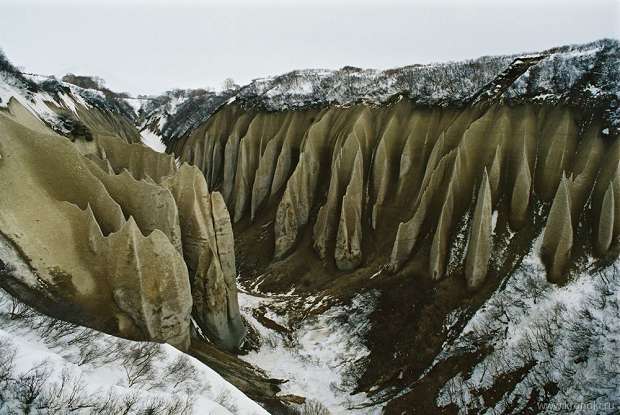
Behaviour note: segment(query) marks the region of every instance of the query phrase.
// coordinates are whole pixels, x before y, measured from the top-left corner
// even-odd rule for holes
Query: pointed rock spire
[[[526,149],[524,145],[520,159],[511,200],[510,211],[510,226],[515,230],[519,229],[526,223],[531,190],[532,180]]]
[[[474,213],[471,231],[470,231],[465,268],[466,279],[468,288],[472,290],[476,289],[483,283],[486,278],[491,251],[492,215],[492,201],[490,184],[486,168],[485,167],[483,174],[479,190]]]
[[[598,227],[597,248],[599,253],[603,254],[607,252],[612,242],[614,232],[615,212],[615,200],[613,188],[614,180],[612,180],[609,185],[604,195],[599,216]]]
[[[573,244],[573,229],[571,215],[570,189],[568,181],[564,173],[552,204],[544,233],[541,249],[541,258],[547,269],[547,277],[550,282],[561,282],[566,271],[570,257]]]

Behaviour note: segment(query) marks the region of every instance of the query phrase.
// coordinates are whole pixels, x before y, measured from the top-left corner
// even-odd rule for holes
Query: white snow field
[[[160,153],[165,153],[166,147],[162,142],[160,136],[149,129],[145,129],[140,132],[143,144]]]

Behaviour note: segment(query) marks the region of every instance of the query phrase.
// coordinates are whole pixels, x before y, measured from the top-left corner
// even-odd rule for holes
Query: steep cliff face
[[[359,104],[351,107],[281,113],[247,113],[234,106],[223,108],[205,126],[178,143],[178,154],[204,172],[211,186],[221,189],[234,221],[253,220],[273,204],[274,258],[282,258],[295,249],[304,234],[311,234],[313,248],[318,256],[343,271],[355,269],[373,254],[386,255],[386,250],[371,246],[389,246],[389,267],[396,272],[426,246],[430,248],[427,271],[434,280],[444,277],[450,261],[456,227],[470,210],[474,215],[470,239],[488,259],[491,234],[489,227],[493,210],[499,210],[509,218],[512,232],[518,232],[535,206],[552,204],[543,250],[555,252],[558,244],[563,245],[562,254],[543,254],[550,269],[563,269],[570,252],[568,241],[573,232],[567,213],[576,225],[583,213],[589,222],[609,221],[616,173],[603,173],[613,170],[620,160],[615,138],[602,135],[601,119],[584,124],[579,110],[564,105],[526,104],[512,106],[504,104],[475,105],[462,109],[425,108],[403,99],[394,103],[374,108]],[[607,226],[596,226],[600,230],[592,234],[592,242],[600,238],[598,256],[607,252],[618,234]],[[606,190],[592,194],[592,206],[584,209],[595,183]],[[478,264],[475,279],[485,279]]]
[[[516,348],[512,331],[521,322],[533,332],[540,328],[535,307],[562,309],[558,298],[582,284],[597,295],[612,297],[616,276],[604,277],[607,286],[598,287],[587,273],[609,272],[620,251],[620,72],[620,44],[605,40],[582,46],[568,46],[534,54],[483,58],[468,62],[413,66],[383,71],[347,67],[337,71],[307,70],[259,80],[223,94],[186,95],[182,104],[154,103],[142,114],[145,125],[161,133],[171,155],[158,154],[137,143],[139,137],[129,122],[83,91],[64,85],[42,92],[19,95],[19,81],[0,83],[0,139],[0,256],[1,286],[47,312],[124,337],[165,341],[186,350],[190,337],[190,320],[219,348],[238,351],[247,331],[239,313],[236,280],[239,272],[246,323],[253,327],[243,348],[247,360],[278,368],[280,345],[288,360],[295,347],[306,352],[291,359],[305,372],[315,361],[307,349],[321,349],[337,355],[318,358],[330,367],[310,383],[328,383],[330,400],[331,409],[395,413],[432,413],[445,406],[492,408],[496,402],[522,409],[555,393],[553,385],[570,385],[584,367],[553,372],[554,380],[538,385],[539,373],[550,373],[562,354],[584,349],[572,338],[558,343],[556,354],[543,362]],[[265,379],[235,358],[198,341],[191,351],[263,398],[276,394],[278,381]],[[307,379],[287,391],[321,400],[326,388],[299,388]],[[529,349],[542,354],[552,335],[532,343],[526,333]],[[603,324],[589,345],[598,348],[612,326]],[[607,319],[614,299],[603,301],[595,318]],[[494,352],[501,345],[519,365],[502,367],[507,358]],[[453,388],[477,397],[476,403],[453,397]],[[567,322],[580,325],[582,311],[566,316]],[[563,334],[557,317],[546,332]],[[485,379],[487,365],[493,368],[493,380]],[[550,301],[538,307],[540,294]],[[526,389],[524,398],[510,397]],[[469,383],[458,386],[465,373]]]
[[[0,284],[26,301],[56,316],[124,337],[168,342],[182,349],[189,348],[191,316],[214,343],[228,350],[238,348],[245,335],[238,307],[235,280],[234,242],[228,213],[220,195],[208,191],[204,177],[196,168],[184,164],[178,167],[173,157],[157,153],[138,143],[139,136],[129,120],[104,108],[96,107],[76,93],[56,101],[48,94],[34,93],[36,107],[14,81],[3,85],[13,94],[0,114],[0,191],[2,195],[0,212],[1,258],[6,267],[22,266],[21,277],[6,276]],[[78,136],[62,130],[67,120],[82,127]],[[66,132],[69,139],[53,131]]]
[[[616,41],[603,41],[583,46],[561,48],[536,54],[495,58],[460,64],[412,67],[380,72],[344,68],[339,71],[298,71],[279,77],[252,82],[190,133],[169,138],[168,150],[201,170],[210,188],[221,192],[234,224],[238,266],[243,287],[282,294],[291,292],[350,301],[354,293],[376,289],[382,293],[366,342],[372,351],[357,379],[357,392],[367,392],[379,403],[401,394],[385,411],[400,414],[404,409],[434,410],[435,397],[449,372],[468,369],[472,361],[460,360],[450,369],[429,372],[436,356],[458,335],[474,312],[509,280],[521,263],[532,254],[543,262],[547,284],[563,285],[577,277],[588,267],[605,268],[620,252],[618,109],[620,79],[616,70],[620,57],[620,49]],[[483,349],[470,359],[482,359]]]

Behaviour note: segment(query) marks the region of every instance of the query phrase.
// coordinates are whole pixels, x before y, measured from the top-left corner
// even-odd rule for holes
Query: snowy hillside
[[[78,118],[78,107],[93,108],[120,114],[131,120],[135,115],[129,106],[119,100],[111,99],[98,90],[81,88],[72,84],[51,79],[37,82],[23,75],[9,63],[4,56],[0,54],[0,108],[7,108],[12,98],[18,102],[35,116],[59,134],[64,135],[69,135],[74,127],[71,123],[76,121],[60,114],[64,111],[68,114],[74,115]]]
[[[338,70],[316,69],[297,70],[279,76],[257,79],[238,90],[193,96],[186,90],[181,98],[170,93],[143,107],[142,117],[151,130],[161,133],[164,143],[168,144],[204,122],[224,103],[236,102],[247,108],[258,108],[270,111],[294,110],[311,106],[340,105],[344,106],[359,102],[378,104],[387,102],[395,96],[403,95],[422,105],[461,106],[480,96],[482,92],[494,91],[493,98],[509,102],[530,101],[568,101],[591,110],[602,111],[611,128],[620,128],[620,110],[617,103],[620,98],[620,44],[614,40],[602,40],[583,45],[566,46],[537,53],[529,53],[501,56],[489,56],[467,61],[408,66],[386,70],[378,70],[347,67]],[[512,68],[517,70],[514,77],[504,77]],[[500,81],[508,81],[503,86]]]
[[[504,289],[497,291],[473,316],[453,344],[442,351],[435,364],[465,353],[483,353],[484,358],[467,373],[460,373],[444,384],[437,401],[439,407],[453,406],[461,413],[515,413],[533,409],[538,413],[584,413],[613,414],[620,405],[620,319],[620,261],[598,272],[594,266],[562,287],[556,287],[546,281],[544,269],[534,248],[513,275],[508,278]],[[502,396],[497,394],[506,379],[515,379],[515,387]]]
[[[166,344],[135,342],[118,338],[42,315],[16,300],[4,291],[0,291],[0,413],[62,414],[66,413],[83,414],[99,413],[104,414],[228,414],[251,415],[268,414],[262,408],[202,363]]]
[[[20,78],[9,72],[0,71],[0,107],[6,108],[12,98],[21,104],[39,119],[61,134],[66,134],[70,132],[63,123],[57,112],[52,109],[52,105],[76,113],[76,105],[91,106],[89,101],[94,102],[94,98],[105,99],[95,90],[88,91],[69,84],[55,83],[46,83],[48,89],[42,89],[38,84],[29,82],[24,78]]]
[[[236,88],[217,92],[201,89],[194,90],[177,90],[169,91],[158,97],[145,101],[138,113],[140,118],[139,127],[142,132],[147,131],[161,137],[161,141],[165,144],[169,143],[170,138],[183,136],[212,115],[220,106],[228,101],[235,94]]]

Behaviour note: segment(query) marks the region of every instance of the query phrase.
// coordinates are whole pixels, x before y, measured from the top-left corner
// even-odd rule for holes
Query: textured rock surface
[[[489,260],[491,253],[492,213],[491,190],[487,173],[485,170],[481,181],[476,203],[467,251],[466,266],[466,277],[468,288],[472,289],[476,289],[483,283],[487,273]]]
[[[234,250],[231,224],[223,201],[219,193],[209,193],[203,176],[196,168],[185,165],[178,169],[172,157],[156,153],[140,144],[130,144],[114,135],[120,128],[123,132],[127,126],[109,114],[93,130],[93,142],[71,141],[50,131],[16,102],[0,115],[0,191],[3,196],[0,202],[0,231],[7,243],[19,252],[36,277],[19,283],[31,288],[31,302],[45,302],[45,296],[61,296],[53,301],[71,304],[81,310],[80,314],[59,316],[108,332],[131,338],[164,341],[183,349],[189,348],[192,307],[195,319],[215,343],[227,349],[235,349],[246,335],[240,319],[236,296]],[[94,119],[103,115],[80,108],[89,126],[95,125]]]
[[[408,99],[377,107],[359,105],[343,108],[274,113],[245,111],[233,104],[223,108],[201,128],[177,143],[175,150],[184,160],[196,165],[224,195],[232,195],[225,200],[236,221],[253,220],[261,214],[273,215],[274,257],[281,259],[296,249],[302,236],[310,233],[315,254],[344,272],[362,266],[369,253],[368,240],[381,246],[379,255],[390,255],[389,268],[399,270],[419,249],[428,249],[428,272],[432,279],[441,279],[452,266],[452,248],[462,217],[475,211],[472,201],[477,183],[485,170],[488,187],[478,222],[470,229],[482,235],[468,237],[484,255],[467,263],[466,279],[472,289],[482,281],[487,254],[489,211],[500,203],[513,231],[519,231],[527,223],[534,201],[548,205],[554,200],[563,174],[567,176],[566,185],[571,215],[575,222],[582,213],[600,174],[611,177],[608,166],[617,162],[617,147],[602,139],[600,124],[594,123],[580,133],[576,111],[565,106],[528,104],[509,106],[494,103],[480,104],[460,109],[418,107]],[[218,155],[213,165],[205,162],[205,156],[196,154],[193,149],[214,147],[212,128],[235,133],[217,136],[220,147],[230,149],[228,156]],[[592,243],[607,251],[617,232],[609,230],[609,213],[605,213]],[[604,189],[593,193],[592,213],[598,222],[599,211],[610,212],[608,184]],[[572,230],[566,228],[558,232],[548,231],[547,245],[567,241]],[[554,281],[563,267],[551,266]]]
[[[555,195],[545,230],[541,250],[542,259],[547,268],[549,279],[555,282],[561,281],[568,265],[573,245],[573,231],[571,207],[571,191],[569,181],[564,175],[561,179],[558,190]]]

